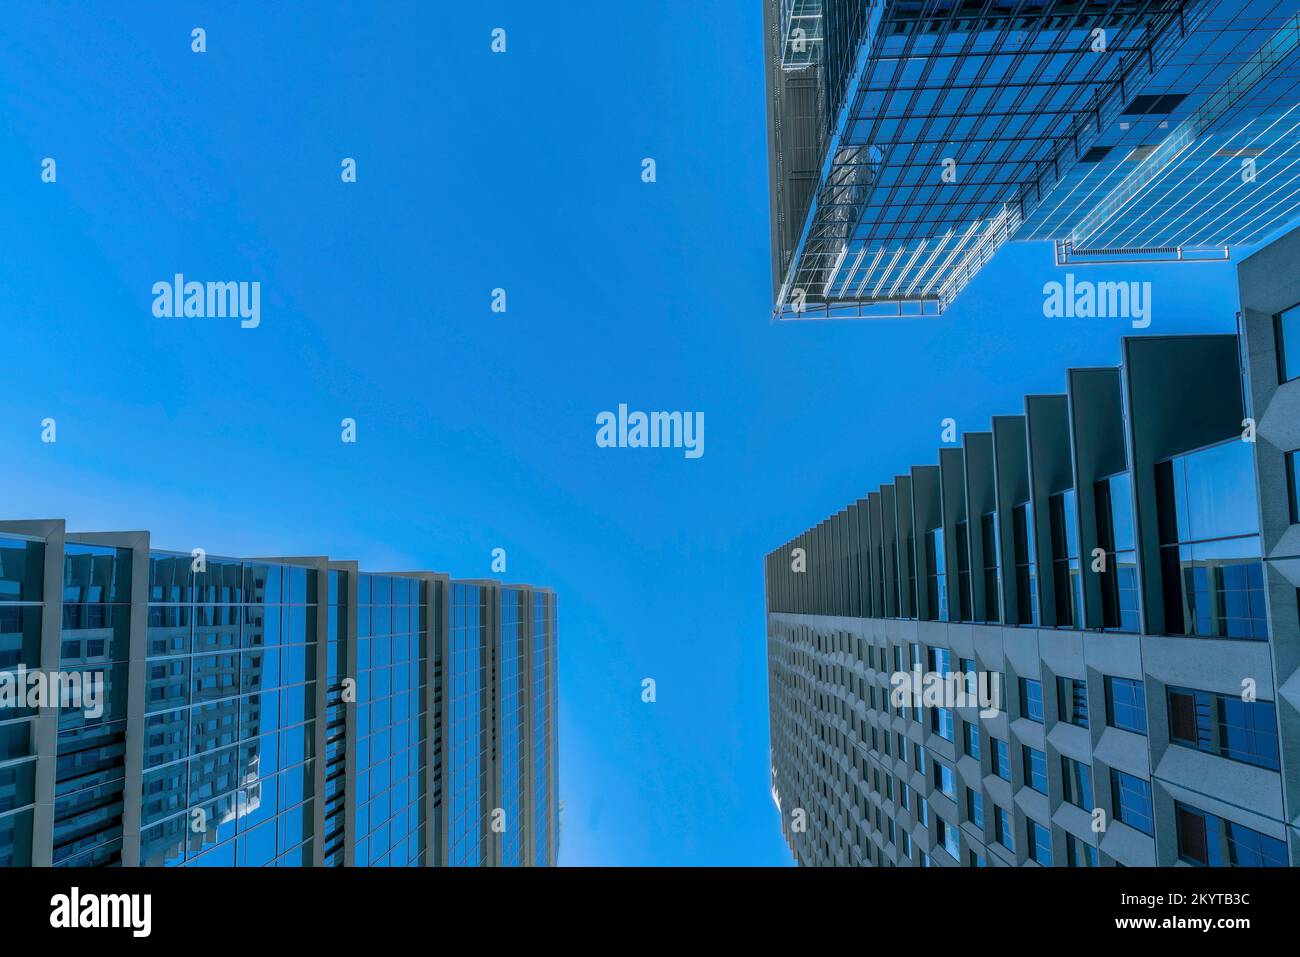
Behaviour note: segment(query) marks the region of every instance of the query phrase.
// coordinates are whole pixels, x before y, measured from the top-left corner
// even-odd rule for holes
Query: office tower
[[[1300,626],[1300,504],[1297,499],[1300,383],[1300,230],[1248,257],[1239,268],[1243,335],[1126,337],[1119,367],[1069,369],[1063,395],[1028,395],[1019,414],[993,416],[989,427],[940,450],[937,464],[913,466],[769,554],[766,563],[772,791],[792,854],[802,864],[1026,865],[1283,865],[1300,863]],[[911,685],[923,696],[893,695]]]
[[[76,534],[56,520],[0,522],[0,865],[319,866],[554,865],[557,856],[556,603],[551,590],[489,581],[459,582],[433,572],[372,573],[327,557],[238,559],[155,550],[145,532]],[[35,672],[103,684],[101,706],[34,707],[13,692]]]
[[[1300,1],[1290,0],[1125,0],[1121,2],[894,0],[766,0],[765,18],[774,299],[778,318],[932,313],[944,310],[1005,241],[1053,241],[1058,263],[1227,258],[1227,246],[1256,244],[1291,221],[1300,198]]]

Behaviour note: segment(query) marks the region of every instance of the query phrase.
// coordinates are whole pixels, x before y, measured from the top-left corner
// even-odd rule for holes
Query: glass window
[[[1014,842],[1010,814],[1003,808],[995,806],[995,834],[997,842],[1010,851],[1014,851]]]
[[[1083,593],[1079,549],[1077,503],[1074,489],[1070,489],[1049,498],[1049,518],[1051,527],[1053,580],[1056,609],[1056,626],[1068,628],[1082,628]]]
[[[1184,804],[1175,803],[1175,812],[1179,856],[1183,861],[1204,866],[1227,866],[1248,867],[1267,866],[1280,867],[1288,865],[1286,842]]]
[[[1062,755],[1063,792],[1065,801],[1090,813],[1094,807],[1091,780],[1091,771],[1089,766]]]
[[[955,798],[956,794],[955,785],[955,777],[951,768],[937,761],[934,764],[934,784],[942,793],[951,798]]]
[[[1015,559],[1019,625],[1036,625],[1038,621],[1038,606],[1032,508],[1029,502],[1016,507],[1013,512],[1013,542]]]
[[[994,770],[997,776],[1007,781],[1011,781],[1011,771],[1009,761],[1009,753],[1007,743],[1002,740],[990,737],[992,748]]]
[[[1001,621],[1001,583],[1000,550],[998,546],[997,527],[997,511],[984,514],[981,519],[983,582],[985,615],[984,620],[991,623]]]
[[[1072,835],[1066,834],[1068,866],[1073,867],[1099,867],[1098,852],[1096,848],[1076,838]]]
[[[1107,722],[1110,726],[1145,735],[1147,731],[1145,693],[1143,683],[1137,680],[1105,676],[1105,685],[1107,712]]]
[[[1274,702],[1260,701],[1247,702],[1238,697],[1184,688],[1169,688],[1168,699],[1171,740],[1176,743],[1272,770],[1280,770],[1276,710]]]
[[[1088,727],[1087,685],[1083,680],[1058,676],[1057,681],[1059,717],[1061,721],[1082,727]]]
[[[979,729],[976,724],[968,722],[964,722],[964,734],[965,750],[966,754],[975,759],[978,760],[980,756],[979,735]]]
[[[959,620],[968,621],[973,620],[972,605],[972,574],[970,556],[968,524],[960,521],[955,528],[957,559],[958,566]]]
[[[1117,770],[1112,769],[1111,774],[1115,818],[1149,835],[1153,834],[1152,792],[1150,782]]]
[[[1029,857],[1041,865],[1046,866],[1052,866],[1052,857],[1050,833],[1046,827],[1032,820],[1027,820],[1027,826],[1029,841]]]
[[[931,712],[931,729],[941,737],[948,741],[954,741],[954,717],[952,709],[944,708],[934,708]]]
[[[1094,487],[1096,517],[1100,547],[1105,551],[1105,567],[1100,577],[1104,629],[1137,633],[1140,629],[1132,492],[1129,473],[1123,472],[1097,482]]]
[[[1296,305],[1275,316],[1275,335],[1276,339],[1280,382],[1286,382],[1300,377],[1300,305]]]
[[[1300,523],[1300,450],[1287,452],[1285,459],[1290,507],[1290,524]]]
[[[982,830],[984,826],[982,795],[972,789],[966,788],[967,804],[967,815],[969,820],[978,828]]]
[[[926,556],[928,572],[927,579],[927,592],[931,620],[948,621],[949,617],[946,585],[944,532],[943,528],[936,528],[926,535]]]
[[[1021,710],[1022,716],[1041,724],[1044,720],[1043,704],[1041,683],[1037,680],[1024,678],[1019,678],[1021,701]]]
[[[1046,755],[1042,752],[1026,745],[1022,746],[1025,781],[1026,785],[1043,794],[1047,794],[1047,778]]]
[[[1158,464],[1156,471],[1162,581],[1167,633],[1262,640],[1268,637],[1253,455],[1250,444],[1235,439]]]

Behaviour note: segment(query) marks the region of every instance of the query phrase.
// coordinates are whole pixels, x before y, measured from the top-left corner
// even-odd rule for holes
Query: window
[[[936,816],[936,837],[943,846],[946,852],[956,861],[960,862],[959,836],[957,828],[950,825],[941,817]]]
[[[1010,851],[1014,851],[1014,841],[1010,815],[1005,809],[995,806],[995,834],[997,842]]]
[[[1081,679],[1058,677],[1057,682],[1059,717],[1061,721],[1086,728],[1088,727],[1087,684]]]
[[[924,798],[919,798],[918,809],[918,814],[917,818],[918,822],[924,826],[928,826],[929,822],[928,813],[928,801]]]
[[[931,712],[931,730],[947,741],[954,741],[954,715],[952,709],[944,708],[933,708]]]
[[[1043,794],[1047,794],[1047,782],[1046,755],[1042,752],[1022,744],[1025,784]]]
[[[1067,757],[1061,756],[1064,797],[1065,801],[1081,809],[1091,813],[1094,807],[1090,767]]]
[[[983,812],[982,795],[972,789],[966,788],[967,817],[976,827],[982,831],[984,827],[984,819]]]
[[[1052,863],[1052,857],[1050,833],[1048,829],[1034,821],[1027,819],[1029,857],[1041,865],[1050,867]]]
[[[979,732],[978,725],[964,721],[964,739],[965,753],[976,760],[980,759]]]
[[[973,867],[987,867],[985,858],[974,851],[968,851],[968,866]]]
[[[910,607],[911,617],[917,617],[918,594],[915,559],[915,549],[913,536],[909,534],[905,542],[905,554],[907,587],[910,598]]]
[[[1105,568],[1099,577],[1102,601],[1103,627],[1108,630],[1137,633],[1140,629],[1132,492],[1129,473],[1124,472],[1094,483],[1094,494],[1099,545],[1105,552]]]
[[[970,556],[968,524],[960,521],[955,527],[957,559],[959,608],[958,617],[960,621],[973,621],[972,604],[972,576]]]
[[[1280,770],[1275,704],[1267,701],[1245,702],[1239,697],[1183,688],[1169,688],[1168,699],[1171,741],[1179,744],[1272,770]]]
[[[919,772],[924,773],[926,769],[925,753],[919,744],[913,744],[914,760],[915,769]]]
[[[949,621],[946,585],[944,542],[944,529],[936,528],[927,534],[925,539],[927,567],[927,586],[928,606],[931,620]]]
[[[998,533],[997,512],[993,511],[982,516],[981,525],[984,606],[985,610],[984,621],[991,623],[1001,621],[1001,581],[1000,550],[998,546]]]
[[[901,848],[902,856],[906,859],[910,859],[912,855],[912,839],[910,834],[904,826],[901,830],[902,842]]]
[[[996,738],[989,737],[992,745],[993,767],[998,777],[1010,782],[1011,776],[1008,747],[1006,742]]]
[[[899,786],[900,806],[905,810],[910,810],[910,796],[911,790],[909,786],[900,779]]]
[[[1290,524],[1300,523],[1300,450],[1288,452],[1285,457],[1290,507]]]
[[[1067,864],[1071,867],[1099,867],[1098,851],[1095,847],[1082,841],[1071,835],[1067,834],[1066,838],[1067,858]]]
[[[1044,720],[1043,704],[1041,683],[1037,680],[1020,678],[1019,683],[1021,699],[1021,710],[1022,716],[1041,724]]]
[[[1112,769],[1111,773],[1114,814],[1116,819],[1149,835],[1153,835],[1152,795],[1150,782],[1117,770]]]
[[[1038,609],[1032,509],[1030,502],[1016,507],[1013,512],[1013,538],[1019,621],[1020,625],[1036,625],[1038,621]]]
[[[934,764],[934,784],[942,793],[951,798],[955,798],[955,778],[952,769],[937,761]]]
[[[1183,861],[1204,866],[1234,866],[1241,867],[1274,866],[1288,866],[1287,851],[1285,842],[1192,807],[1176,802],[1175,807],[1179,856]]]
[[[1105,684],[1107,715],[1107,722],[1110,726],[1146,735],[1147,729],[1144,685],[1138,680],[1105,676]]]
[[[1268,637],[1253,455],[1250,444],[1235,439],[1166,461],[1156,467],[1162,586],[1166,633],[1200,636],[1263,640]]]
[[[1293,306],[1274,317],[1280,384],[1300,377],[1300,306]]]
[[[1079,548],[1077,505],[1074,488],[1049,497],[1049,518],[1051,529],[1053,580],[1056,611],[1056,626],[1068,628],[1083,628],[1083,595]]]

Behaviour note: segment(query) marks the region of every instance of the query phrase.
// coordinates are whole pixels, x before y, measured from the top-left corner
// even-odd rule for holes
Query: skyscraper
[[[1058,263],[1226,258],[1228,246],[1255,244],[1293,219],[1300,197],[1300,5],[1296,0],[1131,0],[1075,3],[1062,0],[767,0],[765,19],[774,297],[778,318],[942,312],[1002,244],[1010,240],[1053,241]]]
[[[1299,356],[1300,236],[1298,230],[1262,249],[1239,266],[1243,335],[1150,336],[1125,338],[1119,367],[1069,369],[1064,394],[1027,396],[1023,408],[940,448],[937,464],[914,465],[767,555],[766,567],[772,792],[791,851],[801,864],[948,865],[1300,865],[1300,639]]]
[[[555,714],[556,604],[551,590],[488,581],[457,582],[434,572],[368,573],[352,562],[316,557],[242,560],[154,550],[147,533],[68,534],[62,521],[0,522],[0,865],[330,866],[554,865],[558,844]],[[91,684],[100,675],[104,692],[98,707],[26,708],[14,692],[36,672]]]

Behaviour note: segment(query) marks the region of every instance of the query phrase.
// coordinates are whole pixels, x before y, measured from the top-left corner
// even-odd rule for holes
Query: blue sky
[[[1046,244],[1005,247],[941,319],[771,324],[766,132],[759,4],[669,2],[564,10],[531,3],[435,4],[132,4],[113,19],[50,3],[10,7],[0,45],[0,176],[6,227],[0,231],[4,403],[0,403],[0,515],[68,518],[70,529],[150,528],[158,546],[230,554],[327,554],[381,568],[431,567],[465,577],[489,577],[492,548],[507,549],[507,578],[554,586],[559,592],[562,864],[788,864],[769,790],[762,557],[772,547],[911,465],[936,461],[941,419],[983,430],[992,414],[1019,411],[1024,393],[1062,390],[1066,366],[1116,364],[1124,321],[1042,318],[1043,282],[1061,278]],[[1080,268],[1081,278],[1153,281],[1153,334],[1233,330],[1237,295],[1230,265]],[[261,281],[261,327],[242,331],[236,321],[153,317],[151,286],[180,272],[193,279]],[[595,415],[618,407],[704,412],[707,451],[597,448]],[[507,54],[490,53],[492,28],[507,29]],[[191,53],[190,29],[206,28],[208,52]],[[340,442],[342,418],[357,420],[358,443]],[[44,417],[57,419],[57,444],[39,441]],[[342,158],[357,159],[357,183],[340,182]],[[57,183],[41,183],[42,158],[57,159]],[[642,158],[656,159],[658,182],[641,182]],[[494,287],[507,290],[507,313],[490,311]],[[642,703],[642,678],[655,678],[659,700]]]

